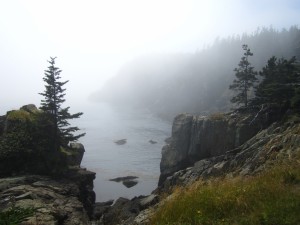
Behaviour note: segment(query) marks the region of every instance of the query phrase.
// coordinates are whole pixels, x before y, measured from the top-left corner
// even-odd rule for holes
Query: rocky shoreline
[[[93,184],[96,174],[92,172],[80,167],[81,160],[83,156],[84,150],[83,145],[77,143],[72,145],[72,152],[67,159],[70,166],[69,169],[59,176],[58,177],[39,175],[28,174],[9,177],[0,178],[0,211],[4,211],[9,209],[12,207],[31,208],[35,209],[34,216],[28,218],[21,224],[24,225],[41,224],[48,225],[56,224],[75,225],[82,225],[89,224],[93,216],[95,201],[95,193],[93,189]]]
[[[224,177],[229,178],[237,176],[251,176],[256,174],[273,165],[278,158],[286,158],[292,155],[300,152],[300,131],[299,119],[289,122],[278,122],[282,116],[277,108],[272,107],[258,113],[233,113],[214,116],[196,116],[188,114],[180,114],[174,120],[172,131],[172,136],[162,150],[161,171],[161,175],[158,188],[153,191],[151,195],[137,197],[130,200],[122,198],[119,198],[114,205],[104,205],[98,204],[96,207],[98,224],[109,225],[123,224],[130,225],[144,225],[148,224],[154,212],[159,209],[160,205],[172,198],[172,191],[175,186],[187,186],[200,179],[209,179],[213,177]],[[213,151],[207,152],[207,148]]]
[[[0,179],[0,196],[1,202],[0,206],[2,211],[9,208],[13,203],[15,207],[30,208],[36,209],[33,217],[29,217],[22,225],[37,224],[64,224],[68,225],[83,224],[88,224],[92,215],[95,198],[95,194],[92,190],[92,182],[95,177],[95,173],[83,169],[79,169],[72,172],[70,178],[65,178],[55,179],[45,176],[33,175],[21,176],[9,178],[4,178]]]
[[[274,163],[279,158],[290,157],[300,151],[300,119],[296,119],[279,122],[282,116],[279,110],[271,107],[257,113],[237,113],[221,114],[203,117],[187,114],[180,114],[174,120],[171,139],[169,138],[162,150],[161,168],[161,175],[157,189],[147,196],[139,196],[132,199],[121,198],[105,202],[96,203],[93,188],[93,181],[95,177],[95,173],[79,167],[84,153],[84,146],[78,143],[70,145],[67,156],[67,161],[70,166],[63,176],[59,178],[37,175],[22,175],[0,179],[0,211],[7,209],[12,204],[23,207],[32,207],[37,209],[34,216],[29,218],[23,225],[36,224],[49,224],[116,225],[120,224],[133,225],[149,224],[150,218],[163,202],[172,197],[172,189],[177,186],[187,186],[200,179],[208,179],[212,177],[220,177],[251,176],[258,173]],[[117,182],[135,182],[136,177],[119,177],[111,180]]]

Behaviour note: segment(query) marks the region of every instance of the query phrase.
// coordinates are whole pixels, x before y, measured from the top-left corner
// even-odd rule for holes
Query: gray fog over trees
[[[244,34],[241,36],[234,36],[223,39],[216,39],[213,45],[204,49],[191,54],[184,53],[159,55],[152,54],[139,58],[124,66],[120,70],[118,74],[110,80],[107,83],[98,93],[93,96],[94,100],[107,102],[121,108],[125,107],[145,109],[171,120],[177,114],[183,112],[208,114],[214,112],[230,110],[233,106],[230,100],[235,94],[228,88],[235,78],[234,68],[237,67],[243,53],[242,45],[247,44],[254,56],[250,57],[249,61],[256,71],[261,70],[272,56],[288,58],[295,56],[300,59],[300,29],[294,26],[286,30],[278,31],[272,28],[262,28],[251,34]]]

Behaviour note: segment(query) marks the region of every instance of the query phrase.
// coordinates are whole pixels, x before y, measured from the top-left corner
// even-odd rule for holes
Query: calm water
[[[120,197],[133,198],[134,196],[150,194],[152,190],[156,188],[159,176],[159,165],[161,157],[161,150],[165,139],[170,136],[171,130],[171,124],[144,111],[130,111],[126,110],[118,111],[105,104],[94,104],[85,109],[85,113],[77,125],[88,134],[79,141],[85,145],[86,151],[81,165],[96,173],[96,179],[94,182],[94,190],[96,193],[97,201],[106,201]],[[116,183],[108,179],[131,175],[139,177],[137,185],[131,188],[127,188],[121,183]],[[127,139],[127,143],[123,145],[118,145],[113,142],[120,139]],[[157,141],[156,145],[149,143],[149,140]]]

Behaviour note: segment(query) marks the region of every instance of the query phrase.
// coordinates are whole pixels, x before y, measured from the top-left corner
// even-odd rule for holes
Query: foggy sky
[[[267,27],[272,26],[277,29],[288,28],[293,25],[297,25],[300,20],[300,1],[296,0],[186,0],[179,1],[173,0],[108,0],[104,1],[98,0],[59,0],[0,0],[0,116],[8,110],[15,109],[25,104],[33,103],[39,106],[41,97],[38,93],[44,91],[44,85],[43,81],[44,71],[48,65],[47,60],[51,57],[57,56],[57,66],[62,69],[62,80],[71,80],[66,86],[67,90],[67,105],[82,111],[79,107],[84,104],[92,93],[100,89],[106,80],[114,75],[122,65],[136,57],[150,53],[194,52],[212,43],[216,37],[225,37],[255,31],[257,27]]]

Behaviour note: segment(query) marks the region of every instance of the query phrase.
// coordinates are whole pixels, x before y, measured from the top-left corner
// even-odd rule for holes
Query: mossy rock
[[[20,109],[21,110],[14,110],[7,113],[7,120],[10,121],[19,121],[24,122],[33,120],[32,119],[32,117],[30,113],[24,110]]]

